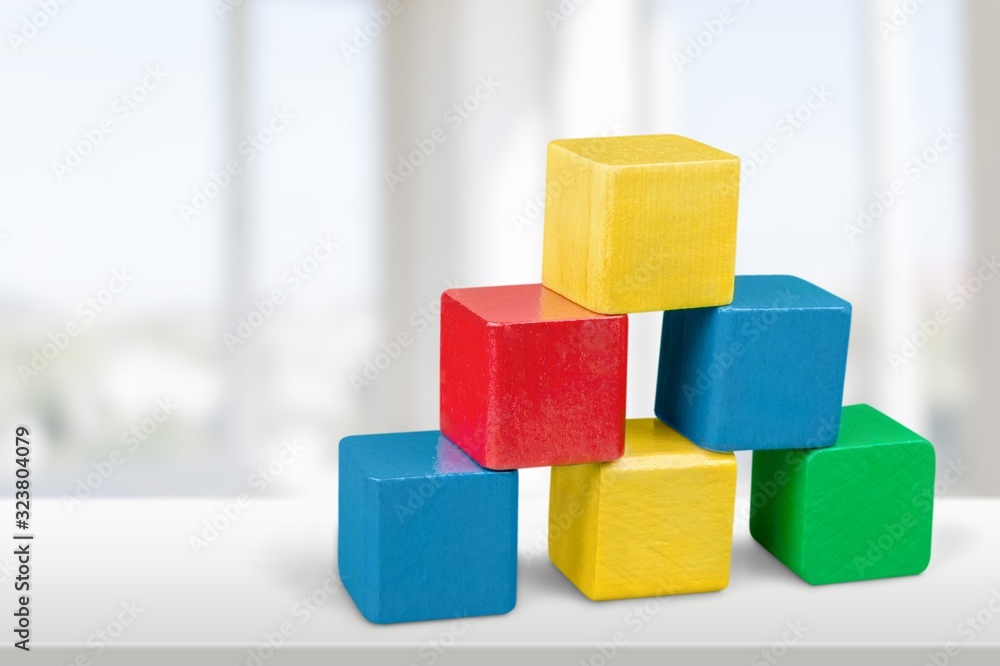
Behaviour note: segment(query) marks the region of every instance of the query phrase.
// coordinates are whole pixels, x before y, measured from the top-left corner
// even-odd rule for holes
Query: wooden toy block
[[[832,448],[786,451],[754,451],[753,461],[750,530],[753,537],[784,564],[808,583],[816,585],[920,574],[929,565],[935,478],[935,453],[931,443],[868,405],[856,405],[843,408],[840,437]]]
[[[548,197],[545,210],[542,281],[545,286],[595,312],[612,314],[711,306],[728,303],[733,295],[740,160],[735,156],[676,134],[557,140],[548,145],[546,180]]]
[[[655,407],[656,415],[702,447],[718,451],[828,447],[836,441],[841,411],[851,315],[851,304],[799,278],[787,276],[737,276],[733,303],[720,307],[664,312]]]
[[[447,290],[441,298],[440,416],[441,431],[480,464],[491,469],[509,469],[613,460],[623,455],[627,343],[627,317],[594,314],[538,284]]]
[[[626,422],[625,456],[610,463],[553,467],[551,475],[549,526],[549,557],[556,566],[591,600],[601,600],[717,591],[726,587],[729,579],[736,477],[735,454],[710,452],[700,448],[657,419],[633,419]]]
[[[339,570],[344,586],[365,618],[374,623],[391,623],[507,613],[515,606],[518,473],[485,471],[437,431],[353,436],[341,440],[339,452]]]

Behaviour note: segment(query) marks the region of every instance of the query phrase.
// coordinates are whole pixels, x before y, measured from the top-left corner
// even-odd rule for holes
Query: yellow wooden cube
[[[602,600],[717,591],[727,587],[729,578],[736,479],[735,455],[703,450],[657,419],[627,419],[624,457],[612,462],[553,467],[551,474],[549,529],[549,555],[552,562],[591,600]]]
[[[542,282],[545,286],[597,313],[610,314],[728,305],[733,299],[740,158],[676,134],[557,140],[548,145]]]

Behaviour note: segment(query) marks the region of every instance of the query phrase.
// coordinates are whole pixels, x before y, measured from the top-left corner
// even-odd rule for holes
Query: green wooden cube
[[[866,404],[843,407],[839,438],[832,448],[754,451],[753,462],[750,526],[752,537],[808,583],[816,585],[920,574],[928,567],[930,556],[935,474],[935,452],[929,441]]]

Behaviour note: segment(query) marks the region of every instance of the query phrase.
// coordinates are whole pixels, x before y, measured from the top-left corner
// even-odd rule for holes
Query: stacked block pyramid
[[[549,555],[553,564],[590,600],[605,600],[720,591],[729,585],[736,487],[736,450],[753,450],[750,531],[755,540],[808,584],[829,584],[919,574],[929,563],[935,475],[935,451],[928,441],[868,405],[842,406],[852,305],[802,278],[772,275],[735,276],[739,158],[679,135],[556,140],[548,146],[546,210],[541,284],[450,289],[441,298],[440,431],[351,436],[341,440],[339,452],[339,568],[342,581],[364,617],[377,624],[509,613],[516,605],[518,469],[550,466]],[[663,311],[656,392],[650,397],[656,418],[625,419],[628,313]]]

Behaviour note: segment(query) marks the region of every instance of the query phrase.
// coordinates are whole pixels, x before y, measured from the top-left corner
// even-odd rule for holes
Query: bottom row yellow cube
[[[624,457],[612,462],[552,467],[549,522],[549,559],[592,601],[717,591],[728,586],[731,554],[736,478],[735,455],[703,450],[658,419],[635,419],[626,421]]]

